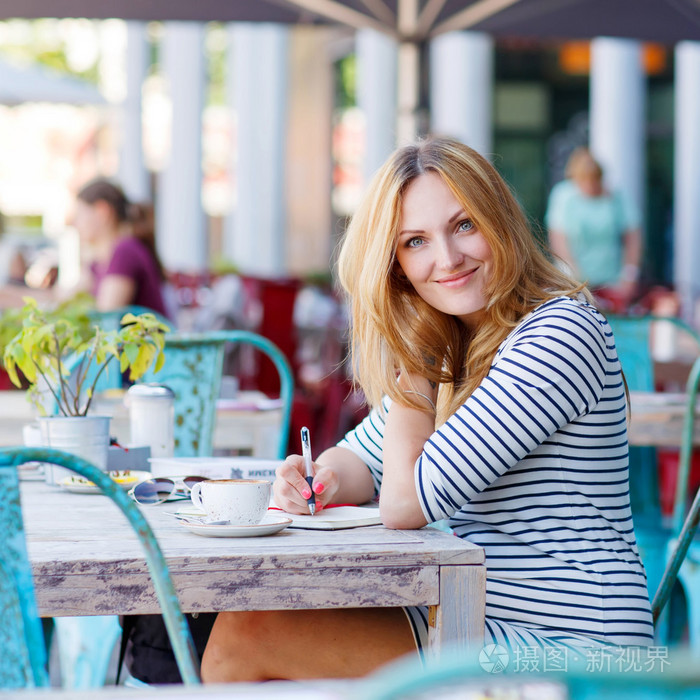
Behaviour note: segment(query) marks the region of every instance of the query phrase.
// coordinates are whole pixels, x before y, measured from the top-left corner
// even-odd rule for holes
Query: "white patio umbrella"
[[[50,69],[35,65],[21,66],[0,57],[0,104],[12,105],[28,102],[42,102],[84,104],[102,104],[107,102],[95,85],[85,81]]]

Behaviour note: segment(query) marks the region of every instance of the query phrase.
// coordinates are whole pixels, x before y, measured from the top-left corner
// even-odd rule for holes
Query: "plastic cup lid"
[[[128,389],[127,394],[129,398],[149,398],[172,399],[175,397],[173,390],[164,385],[152,383],[147,383],[145,384],[135,384]]]

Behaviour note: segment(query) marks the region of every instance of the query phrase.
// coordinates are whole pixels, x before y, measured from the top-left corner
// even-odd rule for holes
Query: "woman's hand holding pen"
[[[303,457],[299,455],[291,455],[277,468],[273,491],[275,504],[284,511],[296,514],[309,514],[309,507],[307,501],[311,495],[310,488],[305,478],[305,466]],[[317,512],[329,503],[333,502],[333,498],[338,489],[339,481],[337,473],[331,468],[313,463],[314,471],[314,477],[312,486],[315,499]]]

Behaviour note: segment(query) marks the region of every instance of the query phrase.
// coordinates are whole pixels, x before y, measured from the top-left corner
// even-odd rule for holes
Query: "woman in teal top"
[[[568,266],[575,277],[588,285],[599,299],[617,302],[620,307],[612,310],[621,310],[632,300],[637,288],[641,250],[641,240],[639,215],[621,193],[605,191],[602,181],[602,169],[586,148],[577,148],[567,163],[567,180],[555,186],[550,196],[546,217],[551,251]]]

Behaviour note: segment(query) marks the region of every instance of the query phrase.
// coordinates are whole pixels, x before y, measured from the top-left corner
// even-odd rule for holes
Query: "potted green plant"
[[[109,440],[109,417],[89,414],[93,398],[103,376],[110,369],[127,375],[131,381],[136,381],[153,365],[157,373],[164,361],[165,333],[170,329],[152,314],[124,314],[119,330],[106,331],[92,321],[86,312],[68,316],[58,310],[48,311],[40,309],[33,299],[26,299],[23,309],[21,330],[6,344],[3,360],[10,379],[17,387],[22,384],[18,369],[29,386],[29,396],[42,416],[54,412],[55,416],[39,418],[43,444],[71,451],[106,469]]]
[[[7,390],[14,388],[26,389],[28,384],[18,367],[19,385],[13,384],[10,380],[4,367],[3,360],[5,349],[12,340],[22,329],[23,321],[27,314],[25,308],[15,308],[11,307],[0,311],[0,389]],[[85,292],[79,292],[55,307],[51,314],[52,318],[68,318],[86,328],[89,324],[88,312],[95,307],[95,301],[93,296]],[[30,297],[30,291],[26,297]]]

